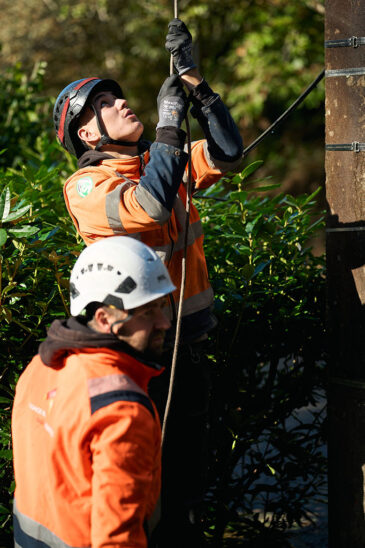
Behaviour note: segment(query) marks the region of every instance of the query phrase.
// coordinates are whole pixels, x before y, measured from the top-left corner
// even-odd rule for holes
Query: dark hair
[[[92,320],[97,309],[106,305],[102,304],[104,303],[93,301],[95,302],[88,303],[84,310],[84,312],[83,316],[86,320],[88,322]]]

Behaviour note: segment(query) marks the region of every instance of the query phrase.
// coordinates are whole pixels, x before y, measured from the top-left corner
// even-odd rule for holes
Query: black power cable
[[[301,104],[307,96],[317,85],[323,78],[325,74],[324,68],[316,78],[296,100],[292,104],[286,111],[257,138],[250,145],[244,149],[243,153],[243,157],[247,156],[248,153],[253,149],[269,134],[273,134],[276,127],[287,118],[287,116]]]

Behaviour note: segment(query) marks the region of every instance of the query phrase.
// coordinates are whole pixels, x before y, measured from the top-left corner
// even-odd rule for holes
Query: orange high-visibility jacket
[[[67,207],[78,232],[87,245],[101,238],[116,235],[133,235],[154,249],[166,264],[173,282],[178,289],[174,293],[175,302],[178,302],[181,282],[181,261],[183,253],[185,233],[185,214],[187,167],[187,154],[172,146],[154,142],[141,161],[140,155],[125,159],[114,159],[107,156],[96,165],[89,165],[79,170],[66,181],[64,188],[64,196]],[[188,238],[187,267],[187,279],[184,297],[183,316],[189,315],[211,306],[213,299],[213,292],[209,281],[203,246],[203,232],[200,218],[196,207],[191,204]],[[210,156],[205,140],[192,142],[192,175],[195,190],[206,188],[219,180],[223,172],[238,165],[237,162],[218,162]]]
[[[66,548],[70,547],[115,548],[145,548],[147,544],[144,525],[153,512],[160,491],[160,452],[161,434],[158,416],[153,404],[147,395],[147,383],[158,371],[123,352],[105,348],[82,348],[70,350],[54,367],[45,365],[39,355],[35,356],[21,376],[16,388],[12,419],[15,481],[14,522],[15,545],[24,548],[36,546]]]

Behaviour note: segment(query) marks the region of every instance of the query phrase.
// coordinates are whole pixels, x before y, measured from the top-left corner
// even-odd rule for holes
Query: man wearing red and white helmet
[[[179,390],[174,395],[172,415],[164,446],[163,511],[165,522],[172,532],[179,530],[174,546],[201,546],[203,541],[191,519],[203,496],[204,450],[209,394],[209,367],[206,359],[208,334],[217,325],[212,310],[214,295],[209,281],[203,246],[204,235],[198,211],[192,203],[187,236],[185,211],[188,155],[185,146],[186,135],[181,126],[190,102],[192,115],[197,119],[205,138],[192,143],[192,175],[194,191],[206,188],[218,181],[225,172],[237,169],[241,162],[243,146],[238,129],[224,103],[202,77],[192,57],[192,36],[180,19],[170,21],[165,47],[173,56],[176,73],[165,80],[157,97],[158,117],[155,140],[152,144],[143,140],[143,124],[130,108],[121,88],[116,82],[98,78],[85,78],[72,83],[60,93],[54,109],[54,120],[58,139],[67,150],[78,157],[79,170],[66,181],[64,188],[65,202],[76,229],[87,244],[115,235],[132,235],[156,250],[167,267],[176,289],[170,300],[170,318],[173,324],[166,341],[167,352],[172,347],[181,280],[181,261],[184,243],[187,239],[187,276],[184,297],[181,336],[177,369]],[[167,367],[165,374],[151,383],[151,393],[163,415],[169,371]]]

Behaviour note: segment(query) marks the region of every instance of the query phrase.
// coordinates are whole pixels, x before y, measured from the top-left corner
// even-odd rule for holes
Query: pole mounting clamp
[[[324,148],[328,151],[348,151],[357,153],[365,151],[365,143],[357,142],[359,141],[355,141],[351,143],[333,144],[326,144]]]
[[[352,36],[348,38],[347,38],[331,40],[326,40],[324,43],[325,48],[329,48],[346,47],[358,48],[360,46],[365,45],[365,37],[362,37]]]

